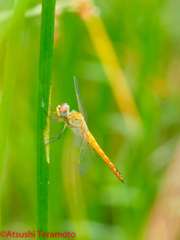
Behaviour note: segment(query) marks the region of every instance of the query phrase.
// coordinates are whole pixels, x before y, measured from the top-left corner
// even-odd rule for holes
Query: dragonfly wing
[[[86,138],[82,136],[84,136],[84,134],[82,134],[82,132],[81,128],[77,128],[79,127],[71,129],[73,131],[75,138],[75,142],[77,147],[81,148],[83,143],[83,138]]]
[[[82,148],[81,148],[79,157],[78,164],[80,176],[84,175],[93,165],[95,163],[97,156],[96,152],[90,147],[88,143],[85,142],[87,141],[83,141]]]
[[[74,82],[75,86],[76,94],[78,105],[79,110],[80,112],[83,116],[85,120],[86,122],[87,120],[87,114],[83,104],[83,101],[80,94],[78,86],[78,82],[76,77],[74,77]]]
[[[83,140],[81,136],[77,134],[74,134],[75,138],[75,142],[77,147],[80,147],[78,148],[82,147]]]

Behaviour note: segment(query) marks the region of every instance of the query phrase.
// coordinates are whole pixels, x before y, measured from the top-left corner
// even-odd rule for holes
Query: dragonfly
[[[87,118],[87,114],[83,104],[83,102],[79,91],[78,84],[76,77],[74,77],[74,82],[77,100],[78,104],[79,112],[72,110],[70,113],[70,108],[68,104],[64,103],[60,105],[58,105],[55,112],[54,112],[51,107],[51,111],[53,118],[49,116],[52,123],[53,122],[63,122],[65,123],[64,127],[59,135],[52,138],[51,139],[55,138],[55,140],[53,140],[45,144],[45,145],[53,142],[58,140],[61,136],[67,126],[73,131],[75,135],[76,145],[81,148],[78,161],[78,165],[80,176],[84,175],[93,165],[95,162],[97,154],[99,155],[112,171],[116,176],[116,177],[124,183],[123,179],[119,171],[106,155],[102,149],[100,147],[94,137],[89,130],[87,124],[86,125]]]

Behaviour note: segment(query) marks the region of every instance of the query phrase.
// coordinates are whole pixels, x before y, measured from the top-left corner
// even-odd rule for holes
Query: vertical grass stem
[[[37,231],[48,232],[48,224],[49,202],[49,146],[43,147],[44,144],[49,134],[49,130],[48,123],[46,120],[47,114],[46,116],[45,112],[48,108],[50,96],[51,83],[52,73],[53,45],[54,35],[54,28],[55,6],[55,0],[42,0],[42,9],[41,30],[40,53],[39,71],[38,94],[38,124],[37,147]],[[41,234],[41,238],[43,238]]]

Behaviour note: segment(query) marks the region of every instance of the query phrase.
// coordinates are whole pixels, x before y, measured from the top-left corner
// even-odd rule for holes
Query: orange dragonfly
[[[68,126],[69,126],[74,133],[75,135],[76,145],[81,148],[78,163],[79,168],[79,172],[81,176],[85,174],[92,166],[95,162],[96,156],[96,152],[104,161],[117,177],[120,180],[124,183],[123,179],[119,171],[106,155],[100,147],[91,133],[88,129],[86,122],[86,112],[83,105],[82,99],[79,92],[77,81],[77,80],[74,76],[74,81],[76,93],[77,100],[80,113],[76,111],[72,110],[70,113],[69,109],[69,105],[66,103],[57,106],[56,111],[57,112],[53,112],[51,108],[52,115],[56,118],[50,118],[52,122],[64,122],[65,124],[63,129],[59,135],[52,138],[56,138],[56,139],[50,142],[46,143],[47,144],[55,141],[59,139],[61,136],[67,125]]]

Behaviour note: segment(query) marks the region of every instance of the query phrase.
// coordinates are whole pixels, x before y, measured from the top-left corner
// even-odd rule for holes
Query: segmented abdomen
[[[105,154],[98,144],[93,136],[90,131],[87,131],[87,141],[89,145],[93,148],[104,161],[117,177],[120,180],[124,183],[124,182],[120,173],[113,163],[110,160]]]

